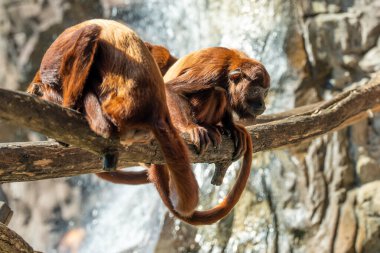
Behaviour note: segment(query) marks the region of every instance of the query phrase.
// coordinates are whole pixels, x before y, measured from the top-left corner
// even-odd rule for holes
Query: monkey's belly
[[[154,137],[153,133],[152,132],[147,130],[134,129],[131,129],[127,130],[122,132],[124,133],[120,133],[120,143],[124,146],[129,146],[133,144],[134,143],[147,143],[151,141]]]

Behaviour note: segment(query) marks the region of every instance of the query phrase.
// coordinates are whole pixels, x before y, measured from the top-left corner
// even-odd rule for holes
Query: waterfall
[[[83,246],[80,252],[87,253],[105,252],[109,253],[124,252],[126,249],[129,252],[153,252],[162,226],[165,210],[153,185],[138,186],[111,185],[106,182],[106,186],[101,190],[107,192],[98,199],[103,203],[99,208],[94,209],[92,213],[92,217],[86,227],[87,237]]]
[[[286,55],[282,47],[286,36],[288,17],[283,9],[290,7],[277,0],[266,1],[258,0],[184,0],[180,1],[170,0],[126,0],[124,6],[114,7],[110,10],[110,18],[124,21],[140,35],[144,40],[157,44],[166,45],[175,56],[180,57],[192,51],[202,48],[214,46],[223,46],[242,50],[250,56],[263,62],[271,76],[273,90],[281,89],[282,95],[276,96],[276,101],[270,104],[268,111],[284,110],[293,106],[286,91],[293,92],[294,87],[281,87],[281,79],[288,70]],[[163,223],[165,210],[153,186],[121,186],[108,184],[102,191],[108,191],[112,197],[105,202],[109,203],[97,209],[95,218],[89,222],[87,230],[88,237],[86,243],[81,252],[85,253],[102,252],[153,252]],[[210,205],[208,198],[215,189],[210,183],[211,166],[197,165],[195,170],[202,192],[202,200],[205,204]],[[217,203],[218,198],[224,196],[228,189],[230,183],[234,183],[237,165],[233,169],[229,169],[223,185],[218,189],[213,202]],[[206,241],[200,250],[206,252],[208,246]]]

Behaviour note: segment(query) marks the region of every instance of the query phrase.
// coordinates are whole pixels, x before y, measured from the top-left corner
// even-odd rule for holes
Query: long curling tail
[[[153,126],[153,132],[160,145],[166,161],[168,172],[165,170],[165,166],[159,165],[152,165],[156,173],[149,173],[149,180],[155,184],[164,202],[168,201],[172,210],[173,210],[181,216],[186,217],[192,215],[199,201],[199,191],[197,182],[195,176],[192,171],[187,147],[175,128],[172,124],[168,116],[165,120],[161,120]],[[160,190],[165,190],[165,192],[160,192]]]
[[[60,72],[61,73],[63,93],[63,106],[68,107],[73,107],[82,93],[94,59],[98,44],[98,41],[101,30],[100,26],[93,24],[79,29],[74,33],[70,39],[73,42],[68,41],[68,47],[62,57]]]
[[[102,179],[113,183],[120,184],[138,185],[143,184],[151,183],[148,179],[148,174],[147,170],[144,170],[140,171],[127,171],[129,172],[124,171],[104,172],[100,173],[96,173],[96,177],[97,176]]]
[[[243,158],[242,166],[237,179],[233,187],[222,202],[213,208],[208,210],[202,211],[196,211],[190,216],[186,217],[177,212],[173,207],[169,198],[170,190],[165,180],[164,175],[162,175],[163,168],[156,165],[151,167],[149,172],[155,175],[156,180],[159,185],[157,188],[164,203],[175,216],[180,219],[190,224],[195,225],[206,225],[214,223],[225,217],[228,213],[229,214],[240,198],[242,193],[244,190],[248,180],[250,173],[251,169],[252,157],[253,150],[251,137],[244,127],[239,127],[243,132],[244,130],[247,146],[247,148]]]

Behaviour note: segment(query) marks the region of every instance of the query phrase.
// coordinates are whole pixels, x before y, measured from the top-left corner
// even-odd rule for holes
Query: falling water
[[[126,250],[133,252],[153,252],[163,222],[164,212],[164,208],[159,200],[158,195],[152,185],[144,186],[128,186],[116,185],[108,186],[101,190],[108,192],[101,197],[103,204],[99,208],[95,208],[92,213],[92,218],[86,228],[88,236],[82,248],[81,252],[91,253],[100,252],[123,252]]]
[[[153,43],[167,46],[173,54],[180,57],[191,51],[212,46],[222,46],[240,49],[252,57],[262,61],[270,73],[274,90],[281,89],[283,95],[276,95],[276,104],[272,103],[269,110],[274,111],[283,110],[293,106],[289,101],[286,91],[292,92],[295,87],[282,87],[281,79],[287,71],[287,59],[282,47],[286,36],[288,17],[287,5],[275,0],[268,1],[256,0],[184,0],[180,1],[170,0],[126,0],[122,7],[115,7],[110,10],[111,18],[123,20],[136,31],[143,39]],[[160,201],[158,195],[152,186],[124,186],[108,185],[102,190],[110,192],[111,197],[106,204],[96,210],[96,216],[87,225],[88,238],[81,252],[85,253],[102,252],[153,252],[163,223],[165,210]],[[235,181],[236,168],[229,170],[222,187],[218,188],[215,196],[215,188],[210,185],[210,171],[206,165],[198,165],[195,170],[202,190],[202,200],[208,205],[212,204],[207,200],[213,192],[215,204],[227,191],[229,184]],[[198,236],[202,252],[207,252],[210,246]],[[229,244],[231,251],[239,241],[234,241]],[[252,178],[250,182],[259,181]]]

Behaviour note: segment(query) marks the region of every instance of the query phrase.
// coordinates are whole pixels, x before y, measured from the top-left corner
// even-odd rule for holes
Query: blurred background
[[[0,200],[5,200],[15,212],[9,226],[22,236],[36,250],[47,252],[115,253],[124,252],[213,252],[367,252],[380,253],[380,115],[370,118],[348,128],[293,147],[255,154],[252,173],[247,190],[230,216],[213,226],[192,227],[175,220],[166,212],[153,186],[119,186],[106,183],[91,175],[34,182],[1,184]],[[102,17],[123,21],[136,31],[144,40],[168,47],[175,56],[180,57],[194,50],[211,46],[225,46],[239,49],[264,63],[272,78],[272,89],[269,96],[267,113],[279,112],[332,97],[353,85],[361,85],[380,69],[380,0],[295,0],[289,1],[271,0],[58,0],[0,0],[0,88],[24,90],[32,78],[47,47],[66,28],[83,20]],[[238,165],[232,165],[222,187],[211,186],[210,179],[213,165],[199,164],[194,166],[202,191],[202,205],[206,207],[216,203],[224,196],[234,179]],[[40,135],[0,121],[0,142],[41,140]]]

